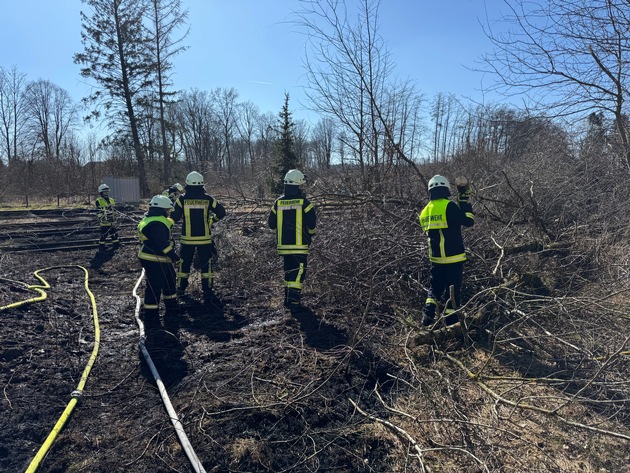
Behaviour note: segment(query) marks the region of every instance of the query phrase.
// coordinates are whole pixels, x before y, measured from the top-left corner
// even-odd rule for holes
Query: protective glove
[[[470,183],[466,177],[457,177],[455,181],[456,186],[458,191],[458,200],[461,202],[467,202],[469,198],[473,193],[473,189],[470,187]]]

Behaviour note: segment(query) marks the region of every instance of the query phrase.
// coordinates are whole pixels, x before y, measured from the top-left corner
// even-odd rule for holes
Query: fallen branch
[[[430,473],[430,468],[425,465],[423,461],[423,454],[422,450],[416,441],[408,432],[388,421],[367,413],[360,408],[352,399],[348,398],[349,401],[360,414],[388,428],[398,436],[406,440],[416,452],[416,456],[420,463],[422,470],[420,471]]]

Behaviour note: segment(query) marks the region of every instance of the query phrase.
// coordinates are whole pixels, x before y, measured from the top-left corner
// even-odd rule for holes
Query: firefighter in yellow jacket
[[[111,241],[113,245],[113,249],[117,249],[120,244],[116,223],[116,215],[115,202],[113,198],[109,197],[109,192],[110,188],[105,184],[101,184],[98,188],[99,195],[95,203],[98,210],[98,216],[100,227],[99,252],[105,251],[107,237],[111,237]]]
[[[428,186],[430,200],[419,216],[421,228],[428,235],[428,248],[431,265],[431,277],[430,286],[424,309],[423,325],[428,326],[434,324],[438,303],[442,300],[449,297],[449,286],[454,286],[454,301],[450,301],[445,309],[445,325],[451,325],[458,322],[458,316],[453,313],[460,304],[461,290],[463,279],[463,267],[466,257],[461,228],[474,226],[474,215],[469,199],[472,192],[467,182],[458,187],[458,204],[448,199],[451,194],[449,181],[441,175],[436,175],[430,179]]]
[[[148,328],[154,327],[159,324],[159,308],[160,298],[164,299],[167,315],[175,314],[177,310],[176,277],[174,263],[178,263],[180,259],[173,246],[171,232],[173,221],[168,217],[173,208],[172,203],[167,196],[157,195],[151,199],[147,213],[138,226],[138,234],[141,245],[138,253],[138,257],[141,265],[145,270],[146,284],[144,299],[144,311],[143,318]]]
[[[178,281],[177,291],[180,296],[184,294],[188,286],[191,267],[195,251],[197,251],[201,268],[201,282],[204,298],[212,297],[213,275],[211,257],[216,254],[216,248],[212,238],[211,229],[213,223],[225,217],[226,212],[223,206],[213,197],[207,194],[204,187],[204,179],[200,173],[194,171],[189,173],[186,179],[185,193],[175,201],[175,208],[171,218],[176,222],[182,219],[180,243],[180,251],[182,259],[177,273]]]
[[[301,302],[301,295],[306,272],[309,247],[316,228],[316,213],[314,207],[301,191],[300,186],[305,183],[305,175],[295,168],[287,172],[284,179],[284,194],[275,201],[269,213],[268,224],[270,228],[276,230],[277,250],[278,254],[282,256],[284,261],[284,274],[285,296],[284,305],[294,314],[303,309]]]

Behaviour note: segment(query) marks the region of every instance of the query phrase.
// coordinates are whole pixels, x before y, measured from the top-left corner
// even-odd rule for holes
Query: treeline
[[[84,78],[94,85],[93,93],[77,105],[66,90],[46,80],[31,81],[16,67],[0,66],[0,199],[20,195],[26,190],[43,195],[91,193],[103,176],[139,177],[142,194],[148,196],[185,175],[191,169],[219,176],[227,187],[238,187],[243,194],[258,195],[275,190],[286,169],[298,166],[317,176],[333,175],[328,192],[385,194],[401,194],[403,188],[421,189],[432,171],[454,163],[472,163],[494,175],[497,162],[504,164],[533,159],[535,163],[564,162],[576,167],[593,160],[612,170],[629,166],[630,149],[625,101],[625,62],[606,52],[602,31],[611,36],[626,6],[618,5],[608,20],[600,16],[603,6],[594,1],[581,12],[590,22],[580,22],[584,37],[596,41],[582,44],[581,50],[590,60],[578,64],[594,80],[585,84],[562,51],[536,49],[564,35],[566,52],[578,47],[568,33],[551,29],[537,31],[546,40],[525,45],[516,32],[513,37],[490,37],[498,48],[485,60],[508,90],[552,91],[543,106],[481,105],[442,93],[426,101],[413,83],[397,79],[384,39],[378,35],[378,1],[364,1],[357,8],[356,22],[346,5],[310,2],[295,17],[295,24],[309,34],[305,66],[308,83],[306,91],[318,120],[314,124],[292,118],[290,96],[286,95],[277,112],[261,111],[255,103],[240,100],[235,88],[177,90],[171,81],[174,56],[185,51],[187,15],[180,0],[143,0],[139,1],[85,0],[87,10],[82,13],[82,50],[73,56]],[[527,10],[517,10],[503,21],[526,30],[530,26],[517,20],[526,16]],[[556,54],[555,68],[532,71],[538,62]],[[552,3],[552,13],[566,20],[572,13],[561,4]],[[106,133],[86,133],[82,121],[99,125]],[[562,88],[554,81],[563,59]],[[521,59],[516,70],[507,59],[517,54]],[[612,65],[618,64],[619,75],[611,77]],[[525,9],[525,2],[513,1]]]

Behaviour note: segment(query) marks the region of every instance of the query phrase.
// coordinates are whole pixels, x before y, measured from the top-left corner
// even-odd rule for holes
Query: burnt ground
[[[204,304],[195,277],[181,317],[149,335],[146,343],[192,445],[207,471],[223,472],[310,471],[351,472],[480,471],[629,472],[627,404],[612,387],[627,384],[627,377],[610,378],[611,388],[594,403],[573,402],[556,416],[503,404],[473,382],[450,358],[456,357],[468,366],[485,367],[498,376],[562,377],[558,353],[535,355],[535,336],[512,343],[516,354],[481,344],[472,347],[457,340],[411,352],[404,347],[411,328],[395,318],[396,309],[387,298],[394,285],[366,289],[362,274],[378,275],[384,265],[375,269],[367,259],[345,260],[331,244],[324,226],[316,243],[321,245],[310,261],[304,300],[310,309],[294,318],[281,307],[281,262],[274,253],[272,236],[255,225],[246,229],[228,221],[219,242],[221,268],[216,273],[216,300]],[[93,348],[94,330],[90,305],[79,264],[89,269],[89,286],[96,299],[101,335],[100,349],[80,402],[38,470],[44,472],[193,472],[165,410],[149,368],[140,353],[132,290],[140,274],[135,245],[126,245],[103,259],[94,259],[95,251],[0,253],[0,307],[37,295],[17,283],[40,284],[32,272],[44,268],[63,266],[39,273],[51,284],[47,299],[0,312],[0,382],[2,386],[0,426],[0,472],[25,471],[64,409],[78,383]],[[509,385],[490,385],[505,398],[514,397],[549,410],[557,397],[584,396],[585,385],[555,387],[552,383]],[[601,434],[564,423],[560,417],[622,435]],[[399,305],[414,306],[394,293]],[[388,272],[401,282],[399,268]],[[570,354],[564,353],[564,364],[572,363]],[[350,271],[357,283],[344,279]],[[627,364],[616,368],[627,375]]]

